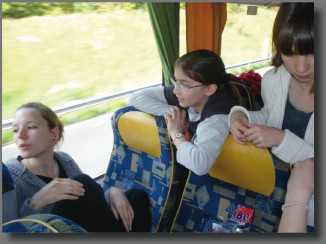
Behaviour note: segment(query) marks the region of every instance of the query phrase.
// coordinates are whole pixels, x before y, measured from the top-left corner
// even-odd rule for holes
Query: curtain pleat
[[[187,52],[199,49],[208,49],[214,51],[219,54],[221,54],[221,41],[222,33],[224,29],[227,17],[226,3],[209,2],[186,2],[186,16],[187,48]]]
[[[179,56],[179,2],[167,3],[148,2],[147,4],[150,18],[160,58],[162,66],[163,80],[163,85],[171,84],[171,78],[174,74],[174,70],[173,65]]]

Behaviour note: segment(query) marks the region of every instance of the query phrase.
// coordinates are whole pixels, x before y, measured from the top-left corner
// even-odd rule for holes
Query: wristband
[[[282,206],[281,208],[283,212],[284,210],[284,209],[290,206],[300,206],[305,207],[308,211],[310,210],[309,206],[303,203],[297,202],[288,202],[290,203],[287,203],[283,205]]]

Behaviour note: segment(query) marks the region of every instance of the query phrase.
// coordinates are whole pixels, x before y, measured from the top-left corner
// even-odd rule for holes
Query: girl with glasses
[[[182,56],[175,62],[173,84],[172,86],[150,88],[133,93],[129,100],[129,105],[133,106],[145,112],[156,115],[164,115],[167,120],[167,125],[169,133],[177,150],[176,158],[178,163],[184,166],[198,175],[202,175],[207,174],[214,163],[221,150],[223,144],[229,133],[229,129],[227,121],[227,116],[234,105],[238,104],[238,94],[233,87],[222,60],[215,52],[203,49],[190,52]]]

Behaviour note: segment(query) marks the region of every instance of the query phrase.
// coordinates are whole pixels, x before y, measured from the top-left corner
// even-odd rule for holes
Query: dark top
[[[302,139],[304,139],[305,132],[310,118],[312,114],[312,112],[310,113],[306,113],[297,109],[290,103],[289,98],[288,98],[286,104],[284,118],[282,127],[283,131],[285,129],[291,130],[290,131]]]

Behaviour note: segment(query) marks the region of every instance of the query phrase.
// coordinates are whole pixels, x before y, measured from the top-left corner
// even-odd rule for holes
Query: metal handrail
[[[145,88],[161,86],[163,81],[159,81],[158,83],[147,85],[142,86],[135,89],[129,89],[112,92],[102,95],[74,101],[72,101],[63,105],[57,106],[52,108],[55,113],[59,115],[72,112],[79,110],[97,105],[115,100],[128,96],[134,92]],[[270,60],[270,56],[269,58],[260,59],[244,63],[241,63],[229,66],[226,67],[226,70],[229,70],[246,66],[257,63],[264,62]],[[9,130],[12,126],[13,118],[9,118],[2,120],[2,131]]]
[[[238,68],[254,64],[262,62],[269,61],[271,60],[271,57],[266,57],[268,58],[259,59],[248,62],[240,63],[233,65],[228,66],[227,65],[226,70],[230,70],[236,68]]]
[[[97,105],[115,100],[128,96],[134,92],[138,90],[139,90],[151,87],[161,86],[162,82],[160,82],[160,83],[142,86],[135,89],[129,89],[112,92],[102,95],[74,101],[72,101],[63,105],[57,106],[52,108],[52,109],[57,115],[61,115],[67,113],[73,112],[79,110]],[[2,120],[2,131],[8,130],[12,127],[13,119],[13,118],[10,118]]]

